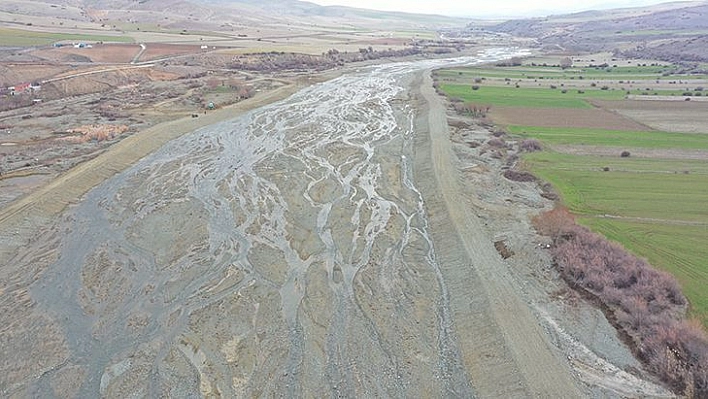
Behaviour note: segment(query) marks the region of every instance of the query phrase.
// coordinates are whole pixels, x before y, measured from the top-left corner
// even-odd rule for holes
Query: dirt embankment
[[[420,134],[418,170],[436,247],[446,280],[450,282],[450,298],[456,330],[462,344],[463,357],[476,391],[483,397],[673,397],[670,392],[656,383],[642,368],[601,313],[572,293],[552,270],[543,239],[536,235],[529,223],[529,217],[550,205],[535,182],[512,182],[503,178],[503,172],[513,164],[518,150],[511,138],[498,138],[469,118],[456,119],[450,126],[442,100],[434,92],[431,81],[427,78],[421,83],[422,107],[427,109],[418,122],[418,129],[428,134]],[[504,257],[494,248],[503,244]]]
[[[450,140],[445,109],[435,93],[430,79],[426,78],[421,86],[421,93],[429,108],[426,123],[420,123],[430,134],[430,158],[434,185],[424,192],[434,197],[425,200],[433,210],[440,210],[431,215],[433,231],[439,232],[436,241],[446,248],[439,249],[451,286],[450,298],[455,307],[457,333],[466,337],[459,340],[467,346],[461,350],[475,386],[483,397],[520,396],[549,397],[582,396],[567,366],[549,343],[540,325],[518,294],[520,288],[515,286],[486,232],[482,222],[471,207],[466,206],[467,202],[459,185],[459,177]],[[469,316],[471,303],[476,303],[480,314],[474,317]]]

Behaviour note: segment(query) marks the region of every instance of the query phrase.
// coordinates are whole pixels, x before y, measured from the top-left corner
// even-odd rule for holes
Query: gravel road
[[[564,353],[557,348],[517,288],[476,215],[464,206],[443,109],[432,90],[426,71],[450,61],[421,61],[371,67],[304,89],[284,100],[182,136],[91,190],[55,223],[7,256],[2,288],[0,391],[3,397],[125,397],[129,396],[212,397],[582,397],[586,392],[572,374]],[[489,61],[510,55],[509,51],[490,51],[464,63]]]

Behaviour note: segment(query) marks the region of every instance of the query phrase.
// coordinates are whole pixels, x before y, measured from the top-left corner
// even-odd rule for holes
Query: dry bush
[[[563,236],[567,232],[572,230],[576,226],[575,222],[575,218],[570,211],[566,208],[558,206],[551,210],[543,213],[533,218],[532,222],[537,231],[542,235],[550,237],[555,241]]]
[[[521,151],[526,152],[532,152],[541,151],[542,149],[541,143],[537,140],[533,139],[526,139],[521,142],[520,147]]]
[[[102,141],[111,140],[126,132],[129,128],[125,125],[85,125],[73,129],[69,129],[67,132],[75,135],[65,137],[58,139],[76,144],[91,141]]]
[[[539,232],[553,238],[552,254],[555,263],[565,281],[572,287],[597,299],[617,328],[631,338],[631,344],[638,357],[657,375],[677,392],[691,398],[708,398],[708,338],[698,324],[685,320],[687,301],[675,279],[667,273],[655,270],[645,261],[625,251],[622,247],[587,229],[575,224],[573,216],[564,208],[557,208],[533,218],[533,224]]]
[[[536,181],[536,177],[532,174],[528,172],[524,171],[520,171],[511,169],[507,169],[503,174],[504,177],[510,180],[520,182],[531,182]]]
[[[503,259],[507,259],[513,256],[514,252],[510,249],[508,247],[504,241],[500,240],[501,241],[496,241],[494,242],[494,246],[495,248],[502,257]]]
[[[492,138],[494,139],[490,139],[487,143],[490,147],[499,148],[504,148],[506,147],[506,143],[503,139],[497,138]]]
[[[453,107],[458,114],[468,115],[477,118],[485,118],[491,107],[487,105],[480,105],[472,103],[464,103],[455,101],[451,99],[453,103]]]

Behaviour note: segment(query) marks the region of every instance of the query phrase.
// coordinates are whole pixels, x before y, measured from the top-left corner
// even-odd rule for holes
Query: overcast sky
[[[548,0],[539,2],[524,0],[493,0],[489,1],[447,0],[306,0],[321,5],[342,5],[361,8],[383,10],[402,11],[420,13],[428,13],[467,17],[514,16],[538,16],[596,9],[636,6],[642,6],[667,2],[667,0]]]

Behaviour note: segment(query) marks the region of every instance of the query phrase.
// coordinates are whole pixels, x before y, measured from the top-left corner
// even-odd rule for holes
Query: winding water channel
[[[65,218],[60,241],[61,255],[31,287],[31,299],[55,318],[65,335],[69,353],[67,361],[38,377],[33,391],[41,397],[53,396],[52,384],[61,373],[76,381],[77,396],[160,396],[191,397],[195,395],[316,397],[331,396],[400,397],[437,396],[474,397],[476,392],[463,364],[449,305],[448,283],[440,269],[422,195],[416,180],[415,101],[408,88],[417,73],[451,63],[471,64],[505,58],[512,50],[490,50],[475,58],[399,63],[367,68],[303,90],[285,100],[179,138],[91,191]]]

